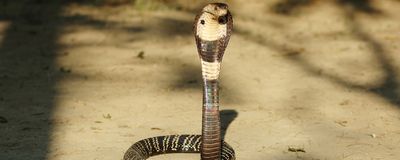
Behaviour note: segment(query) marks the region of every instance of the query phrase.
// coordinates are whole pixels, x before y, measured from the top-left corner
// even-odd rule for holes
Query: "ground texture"
[[[187,4],[175,9],[141,9],[130,4],[96,5],[78,2],[65,3],[21,0],[20,2],[5,1],[0,3],[0,160],[28,160],[37,159],[60,160],[109,160],[122,159],[124,152],[135,142],[146,137],[171,134],[199,134],[201,130],[201,84],[200,65],[192,32],[193,17],[201,5]],[[235,148],[238,160],[397,160],[400,155],[400,2],[395,0],[326,0],[286,0],[252,1],[229,1],[234,17],[234,32],[223,60],[221,80],[221,106],[226,129],[225,140]],[[199,159],[199,154],[187,155],[166,155],[151,158],[155,160],[184,159]]]

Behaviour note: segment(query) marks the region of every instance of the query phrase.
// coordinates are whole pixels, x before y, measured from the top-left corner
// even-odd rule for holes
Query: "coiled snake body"
[[[201,13],[196,16],[194,27],[195,38],[199,55],[201,62],[203,82],[203,96],[202,119],[202,135],[173,135],[154,137],[141,140],[133,144],[126,152],[124,156],[124,160],[144,160],[155,155],[169,153],[201,153],[201,160],[235,160],[234,150],[226,143],[221,140],[221,131],[219,109],[219,78],[220,66],[225,49],[229,41],[233,24],[232,17],[226,4],[220,3],[212,3],[207,5],[203,8]]]

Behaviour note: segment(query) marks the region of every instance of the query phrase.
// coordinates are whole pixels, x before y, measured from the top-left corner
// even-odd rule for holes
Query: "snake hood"
[[[232,27],[233,24],[231,15],[226,4],[220,3],[212,3],[205,6],[202,11],[196,18],[196,22],[194,27],[195,35],[202,40],[211,41],[219,40],[219,39],[229,37],[231,33]]]
[[[194,25],[194,30],[197,47],[199,55],[202,61],[209,62],[221,62],[225,49],[228,44],[232,30],[233,26],[233,21],[227,5],[222,3],[212,3],[205,6],[202,10],[196,17]]]

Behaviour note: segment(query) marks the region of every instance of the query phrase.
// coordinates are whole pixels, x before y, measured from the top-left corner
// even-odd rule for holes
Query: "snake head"
[[[207,5],[203,8],[203,12],[206,12],[210,14],[214,15],[218,17],[227,15],[228,11],[228,6],[226,4],[222,3],[211,3]]]
[[[204,79],[209,80],[217,80],[219,76],[220,67],[223,55],[229,41],[231,33],[233,26],[233,21],[227,5],[222,3],[212,3],[205,6],[202,10],[196,17],[194,25],[194,30],[196,43],[199,55],[201,60],[202,66],[202,74]]]
[[[228,5],[227,5],[223,3],[210,3],[203,8],[200,14],[196,17],[196,21],[194,27],[195,34],[202,40],[209,41],[214,41],[219,40],[223,38],[229,38],[233,26],[232,17],[228,9]]]

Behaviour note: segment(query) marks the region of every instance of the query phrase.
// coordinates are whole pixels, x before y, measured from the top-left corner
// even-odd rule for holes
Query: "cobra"
[[[221,139],[221,132],[219,108],[219,77],[222,59],[230,38],[233,26],[233,21],[227,5],[222,3],[212,3],[205,6],[195,19],[194,28],[195,39],[198,52],[201,62],[203,85],[202,121],[202,135],[171,135],[154,137],[141,140],[133,144],[126,152],[124,156],[124,160],[144,160],[155,155],[171,153],[200,153],[202,160],[235,160],[235,152],[228,144]]]

